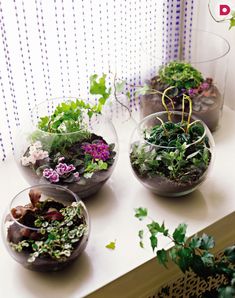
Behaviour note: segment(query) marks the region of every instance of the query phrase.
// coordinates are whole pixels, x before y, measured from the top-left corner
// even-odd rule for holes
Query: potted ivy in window
[[[169,292],[170,288],[174,291],[174,287],[183,288],[180,292],[177,292],[180,297],[184,297],[184,292],[186,297],[215,298],[231,298],[235,297],[235,247],[234,243],[216,254],[214,253],[216,245],[214,237],[204,233],[195,235],[189,238],[187,236],[187,224],[181,223],[170,233],[171,228],[166,227],[164,222],[160,223],[148,216],[148,209],[141,207],[135,209],[135,217],[142,221],[149,220],[146,226],[138,232],[140,247],[144,248],[144,240],[146,233],[149,234],[152,250],[156,255],[158,262],[166,268],[170,260],[174,262],[185,275],[183,285],[187,284],[187,278],[189,281],[193,278],[195,282],[191,287],[188,283],[187,291],[182,284],[182,279],[176,280],[159,288],[156,293],[157,297],[171,297]],[[174,246],[167,250],[163,248],[160,249],[158,244],[161,238],[166,238]],[[203,286],[200,286],[201,281],[203,281]]]
[[[181,196],[189,193],[194,190],[205,180],[213,159],[213,148],[214,144],[212,136],[206,125],[202,121],[192,117],[192,102],[189,96],[183,95],[181,112],[169,110],[165,102],[165,93],[171,89],[166,89],[162,97],[162,105],[165,107],[166,111],[152,114],[144,118],[135,129],[132,137],[130,149],[130,160],[133,171],[135,175],[142,184],[156,194],[164,196]],[[189,113],[185,113],[185,103],[186,99],[189,103]]]
[[[32,121],[23,131],[20,135],[16,143],[16,160],[26,180],[32,185],[42,183],[49,183],[66,187],[83,198],[95,194],[109,178],[114,168],[118,152],[117,135],[111,120],[101,114],[102,108],[111,93],[111,89],[106,87],[105,76],[99,78],[95,74],[91,79],[90,93],[100,96],[96,104],[92,104],[85,100],[77,98],[59,98],[46,101],[36,106],[32,113]]]
[[[10,254],[15,260],[28,269],[36,271],[57,271],[72,263],[82,252],[86,247],[89,235],[89,220],[87,211],[85,206],[74,193],[60,186],[52,185],[38,185],[25,189],[16,195],[10,204],[3,219],[3,240]],[[53,195],[47,196],[48,190],[50,190]]]
[[[169,87],[173,87],[166,92],[167,96],[172,99],[176,111],[181,111],[182,107],[182,101],[184,94],[189,96],[192,100],[192,109],[193,115],[202,120],[212,132],[217,128],[219,121],[223,105],[223,98],[213,79],[209,77],[203,77],[202,73],[189,63],[180,61],[172,61],[159,68],[157,75],[147,82],[148,83],[137,92],[142,93],[141,100],[141,108],[143,117],[153,113],[162,111],[163,107],[161,99],[161,94]],[[185,111],[189,112],[189,106],[188,103],[185,107]],[[172,108],[170,99],[167,104],[169,108]]]

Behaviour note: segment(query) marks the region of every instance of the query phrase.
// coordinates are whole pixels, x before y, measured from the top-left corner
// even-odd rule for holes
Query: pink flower
[[[68,165],[65,163],[60,163],[56,166],[55,171],[61,176],[65,174],[69,173],[76,169],[73,164]]]
[[[58,173],[54,170],[50,168],[45,168],[47,169],[44,169],[43,173],[43,177],[44,177],[50,181],[51,183],[55,183],[59,181],[59,177]]]
[[[61,162],[65,160],[65,157],[60,157],[58,160],[58,162]]]
[[[51,168],[46,168],[45,170],[44,168],[43,175],[44,177],[48,179],[52,176],[53,172],[53,169]]]
[[[51,183],[55,183],[59,181],[59,176],[57,172],[55,171],[54,170],[52,174],[49,179],[49,180]]]
[[[77,182],[78,181],[80,180],[80,176],[79,172],[76,172],[73,174]]]
[[[203,82],[200,86],[201,89],[203,90],[207,90],[209,88],[209,84],[207,82]]]

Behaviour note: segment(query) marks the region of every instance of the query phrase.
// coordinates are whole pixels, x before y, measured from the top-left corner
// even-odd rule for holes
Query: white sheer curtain
[[[143,1],[133,0],[32,0],[1,0],[0,5],[0,82],[1,86],[0,91],[1,100],[0,105],[0,159],[4,160],[14,148],[13,142],[15,132],[25,119],[30,117],[30,112],[34,105],[51,97],[87,95],[89,84],[89,75],[96,73],[101,74],[111,70],[117,72],[119,77],[129,80],[133,84],[141,83],[146,66],[143,62],[143,48],[140,44],[146,44],[149,50],[157,48],[163,59],[168,60],[177,42],[177,33],[174,28],[180,27],[181,18],[185,18],[183,24],[189,26],[192,22],[193,6],[193,0],[186,1],[178,0],[147,0]]]

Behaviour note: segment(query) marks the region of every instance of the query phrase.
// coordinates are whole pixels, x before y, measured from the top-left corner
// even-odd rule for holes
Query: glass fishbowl
[[[165,111],[152,114],[146,117],[138,124],[133,133],[130,144],[130,151],[129,156],[132,169],[136,177],[144,186],[157,195],[168,197],[176,197],[185,195],[193,191],[203,182],[204,182],[213,163],[214,151],[213,153],[214,143],[213,138],[208,128],[202,121],[189,116],[188,114],[176,111],[170,112]]]
[[[145,64],[143,77],[148,87],[142,95],[140,99],[141,113],[142,118],[150,114],[164,110],[162,103],[162,94],[164,93],[173,100],[174,109],[169,99],[167,104],[169,108],[180,112],[182,108],[182,98],[183,94],[189,95],[193,102],[193,115],[202,120],[212,132],[216,130],[219,125],[223,107],[227,68],[227,59],[230,48],[229,42],[219,35],[201,30],[191,30],[190,35],[180,36],[180,43],[172,45],[160,60],[159,49],[151,46],[151,40],[147,39],[145,43],[142,47],[144,52],[144,59],[143,64]],[[186,106],[186,112],[190,107]]]
[[[27,269],[35,271],[57,271],[72,263],[85,250],[89,236],[89,219],[87,210],[83,202],[73,193],[67,189],[57,185],[38,185],[24,189],[16,195],[10,203],[3,217],[2,229],[3,233],[3,240],[10,255],[19,263]]]
[[[118,144],[116,132],[111,120],[100,114],[94,113],[92,109],[87,108],[88,103],[75,98],[59,98],[46,101],[38,105],[33,109],[31,121],[27,122],[23,127],[16,140],[16,144],[15,159],[23,176],[30,185],[45,183],[63,186],[75,193],[81,198],[85,198],[94,194],[99,190],[110,177],[114,169],[118,155]]]

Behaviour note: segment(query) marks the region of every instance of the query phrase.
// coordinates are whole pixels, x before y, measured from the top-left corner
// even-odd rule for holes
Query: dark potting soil
[[[202,120],[208,127],[212,132],[215,131],[219,123],[219,120],[222,112],[223,104],[223,100],[221,94],[216,86],[212,82],[208,90],[202,92],[195,96],[191,97],[193,104],[193,115],[198,118]],[[164,111],[165,109],[162,104],[162,98],[161,94],[147,94],[141,96],[141,108],[142,118],[153,113]],[[156,77],[151,80],[151,88],[163,92],[167,86],[157,82],[158,77]],[[177,98],[173,96],[170,96],[170,92],[169,95],[173,100],[175,105],[175,111],[182,111],[182,107],[181,102],[182,96]],[[166,98],[167,107],[168,105],[169,110],[172,110],[172,106]],[[185,110],[187,113],[190,109],[186,103]]]
[[[66,182],[60,181],[53,185],[59,185],[64,187],[70,190],[76,194],[81,198],[85,198],[90,196],[94,194],[100,190],[100,189],[109,178],[114,170],[115,159],[113,157],[113,163],[108,165],[107,170],[101,170],[93,173],[92,178],[87,178],[81,177],[79,181],[70,183]],[[22,166],[20,162],[19,163],[20,168],[25,179],[28,181],[30,185],[41,184],[52,184],[48,180],[41,175],[36,174],[37,167],[33,168],[29,166]],[[62,190],[60,193],[58,188],[55,193],[50,187],[45,194],[53,196],[55,195],[58,196],[59,194],[62,199],[65,194]],[[92,134],[89,140],[83,141],[84,142],[91,142],[95,140],[100,140],[107,144],[104,139],[100,136]],[[73,145],[69,149],[69,154],[76,154],[77,147],[82,146],[78,143]],[[42,165],[43,161],[40,161],[38,167]],[[112,153],[115,157],[116,153],[114,150]]]
[[[132,167],[134,173],[138,179],[143,185],[154,193],[160,195],[160,196],[171,197],[176,197],[185,195],[195,190],[195,188],[203,182],[206,176],[207,170],[200,176],[197,180],[189,181],[185,183],[178,181],[177,182],[170,179],[164,176],[157,175],[153,177],[144,176],[146,177],[144,177],[139,174],[137,170]]]
[[[10,247],[9,248],[14,259],[27,269],[35,271],[46,272],[52,271],[56,271],[60,270],[69,265],[74,261],[85,248],[87,244],[88,241],[88,237],[84,236],[82,236],[80,240],[77,242],[71,255],[66,260],[60,261],[55,260],[46,256],[41,256],[36,258],[34,262],[30,263],[28,260],[30,256],[31,252],[26,250],[19,252],[18,252],[14,250]],[[16,232],[18,228],[18,224],[14,224],[10,226],[12,230],[14,230],[13,234],[14,233],[16,237],[15,240],[17,240],[17,239]],[[22,236],[21,239],[17,242],[22,241]]]
[[[68,183],[59,182],[53,185],[59,185],[64,187],[72,191],[80,197],[78,198],[86,198],[96,193],[102,187],[112,174],[114,168],[114,164],[106,170],[99,171],[94,173],[92,177],[87,179],[82,177],[78,182]],[[38,176],[32,168],[20,166],[24,177],[30,185],[43,184],[52,184],[42,176]],[[49,190],[43,193],[50,196],[54,196],[56,195],[62,198],[68,195],[63,191],[60,192],[58,188],[54,191],[50,188],[47,189]]]

